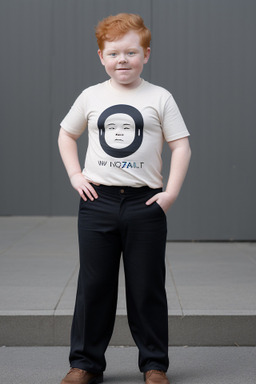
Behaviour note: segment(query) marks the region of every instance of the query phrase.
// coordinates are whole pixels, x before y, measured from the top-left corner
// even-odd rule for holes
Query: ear
[[[151,50],[149,46],[144,53],[144,64],[146,64],[148,62],[150,55]]]
[[[103,53],[99,48],[98,53],[99,57],[101,62],[104,67],[105,65],[105,63],[103,57]]]

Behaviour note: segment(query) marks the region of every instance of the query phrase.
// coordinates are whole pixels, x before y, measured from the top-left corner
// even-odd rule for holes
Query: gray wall
[[[78,198],[70,185],[59,156],[57,146],[59,123],[79,93],[89,85],[105,80],[106,76],[97,56],[97,48],[94,36],[94,27],[100,19],[110,14],[125,12],[139,13],[151,29],[153,37],[151,58],[144,71],[143,77],[170,90],[178,103],[191,134],[192,159],[189,173],[178,201],[168,214],[170,240],[255,240],[255,198],[256,192],[255,169],[255,79],[256,57],[255,47],[256,23],[256,0],[42,0],[0,0],[1,81],[1,112],[0,163],[1,170],[0,215],[76,215]],[[168,175],[168,164],[170,157],[166,147],[164,153],[164,175]],[[86,136],[80,139],[79,150],[83,161]]]

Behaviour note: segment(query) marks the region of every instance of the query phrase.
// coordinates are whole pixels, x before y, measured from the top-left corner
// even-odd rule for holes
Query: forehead
[[[137,48],[142,47],[140,43],[140,37],[138,33],[134,31],[129,31],[129,32],[125,34],[121,37],[112,41],[107,41],[107,39],[104,43],[104,49],[114,49],[122,47],[132,47]]]
[[[121,113],[118,113],[116,114],[111,115],[106,119],[105,124],[105,125],[113,123],[116,124],[126,124],[124,123],[134,124],[134,120],[133,119],[130,115]]]

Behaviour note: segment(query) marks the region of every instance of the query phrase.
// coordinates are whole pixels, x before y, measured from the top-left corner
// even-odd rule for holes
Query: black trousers
[[[107,186],[94,186],[99,196],[97,200],[84,202],[81,198],[79,211],[78,226],[80,257],[80,268],[75,308],[71,333],[70,365],[91,372],[101,372],[105,370],[106,364],[104,355],[110,340],[113,330],[116,312],[119,268],[121,253],[123,256],[125,278],[128,321],[133,338],[139,350],[139,368],[143,372],[153,369],[167,371],[169,362],[168,357],[168,316],[165,284],[166,215],[157,203],[148,206],[144,203],[155,194],[161,191],[161,189],[140,188]]]

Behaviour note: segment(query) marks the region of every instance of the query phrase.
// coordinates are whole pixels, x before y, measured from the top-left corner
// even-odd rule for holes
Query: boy
[[[113,331],[117,299],[119,265],[121,252],[123,257],[126,285],[127,315],[131,332],[139,351],[139,367],[147,384],[169,384],[165,373],[168,368],[168,317],[165,286],[166,213],[177,198],[188,168],[190,157],[189,134],[174,99],[168,91],[143,80],[140,75],[150,56],[150,32],[145,26],[140,16],[131,14],[119,14],[102,20],[95,29],[99,47],[98,55],[110,79],[104,82],[88,88],[82,92],[61,124],[59,139],[60,152],[72,185],[81,197],[78,221],[80,268],[76,301],[71,333],[70,370],[60,384],[90,384],[102,382],[106,363],[104,355]],[[172,153],[169,177],[166,190],[162,192],[161,153],[164,138],[168,143]],[[78,161],[76,141],[88,126],[89,141],[83,172]]]

